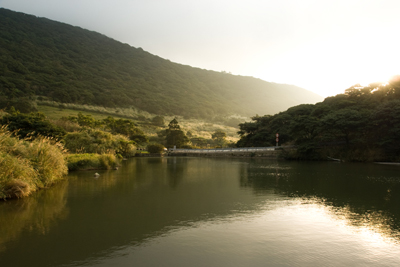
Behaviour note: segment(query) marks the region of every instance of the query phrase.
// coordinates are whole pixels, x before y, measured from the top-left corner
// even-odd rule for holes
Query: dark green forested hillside
[[[323,99],[319,96],[296,86],[269,83],[255,78],[238,76],[195,68],[174,63],[151,54],[139,48],[135,48],[119,42],[98,33],[54,21],[0,8],[0,97],[9,99],[30,96],[44,96],[59,102],[98,105],[108,107],[135,107],[152,113],[182,115],[189,117],[209,118],[215,115],[236,114],[248,116],[256,114],[272,114],[302,103],[314,103]]]
[[[297,151],[288,156],[297,158],[310,159],[317,159],[331,157],[356,161],[400,161],[400,75],[394,77],[386,84],[375,83],[365,87],[359,86],[354,86],[348,89],[342,94],[327,98],[323,101],[314,105],[308,104],[299,105],[274,115],[259,116],[253,117],[253,122],[240,124],[240,133],[241,137],[237,146],[275,146],[275,135],[279,132],[279,142],[283,145],[296,145]]]

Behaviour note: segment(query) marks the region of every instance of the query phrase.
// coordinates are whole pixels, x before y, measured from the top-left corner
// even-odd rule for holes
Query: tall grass
[[[27,159],[22,158],[18,157],[2,152],[0,155],[0,198],[3,199],[7,198],[18,197],[18,198],[28,196],[31,192],[36,190],[37,186],[38,173],[33,167]]]
[[[49,138],[40,137],[32,141],[22,140],[12,136],[13,135],[4,128],[0,128],[0,199],[19,197],[25,197],[40,188],[46,187],[60,180],[67,173],[67,169],[63,146],[59,143]]]
[[[27,148],[28,155],[32,165],[33,165],[34,169],[38,171],[39,179],[41,183],[39,187],[46,187],[58,181],[63,175],[67,174],[67,169],[65,155],[62,153],[65,152],[63,147],[60,143],[56,142],[52,142],[51,139],[45,138],[39,138],[31,142]]]

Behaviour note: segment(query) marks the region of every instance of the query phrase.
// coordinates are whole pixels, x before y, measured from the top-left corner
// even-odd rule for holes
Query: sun
[[[375,82],[384,83],[388,81],[392,76],[400,74],[400,53],[397,52],[400,45],[400,41],[394,33],[394,28],[377,26],[354,32],[350,32],[343,34],[327,34],[311,41],[295,47],[289,52],[277,58],[274,62],[270,62],[270,66],[263,69],[266,75],[273,77],[276,82],[293,84],[304,88],[314,92],[324,97],[340,94],[353,85],[358,84],[365,86]]]

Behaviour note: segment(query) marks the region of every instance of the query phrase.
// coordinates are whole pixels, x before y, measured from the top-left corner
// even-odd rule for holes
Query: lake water
[[[80,266],[399,266],[400,258],[400,166],[371,164],[348,164],[332,162],[305,162],[275,161],[260,159],[242,159],[168,157],[164,158],[135,158],[123,162],[123,166],[115,171],[100,171],[100,177],[93,178],[94,170],[71,173],[68,180],[49,189],[38,192],[29,198],[0,202],[0,265],[13,267]]]

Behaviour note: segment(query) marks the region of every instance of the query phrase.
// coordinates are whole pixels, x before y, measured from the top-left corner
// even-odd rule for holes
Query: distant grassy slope
[[[234,127],[232,127],[217,123],[212,123],[198,119],[185,119],[179,116],[178,120],[180,125],[184,132],[191,131],[194,136],[206,138],[211,138],[211,136],[215,131],[219,129],[223,131],[227,134],[227,140],[235,142],[239,140],[239,136],[237,133],[239,129]],[[43,113],[51,120],[57,120],[63,117],[73,116],[77,116],[80,111],[85,115],[90,115],[97,120],[101,120],[111,115],[102,113],[87,110],[83,111],[79,110],[64,108],[62,109],[54,107],[42,105],[37,105],[38,111]],[[142,121],[133,120],[144,133],[149,136],[156,136],[157,132],[166,128],[156,126]],[[165,117],[166,125],[175,117]],[[110,116],[117,118],[126,118],[126,116],[118,116],[117,114],[113,114]],[[146,114],[146,119],[150,119],[154,114]]]
[[[108,107],[135,107],[155,114],[176,115],[198,118],[210,118],[216,115],[237,114],[245,116],[252,116],[256,114],[273,114],[298,104],[322,101],[322,97],[299,87],[266,82],[258,79],[199,69],[174,63],[144,51],[116,41],[101,34],[42,18],[15,12],[0,8],[0,97],[19,97],[33,95],[44,96],[59,102],[96,105]]]

